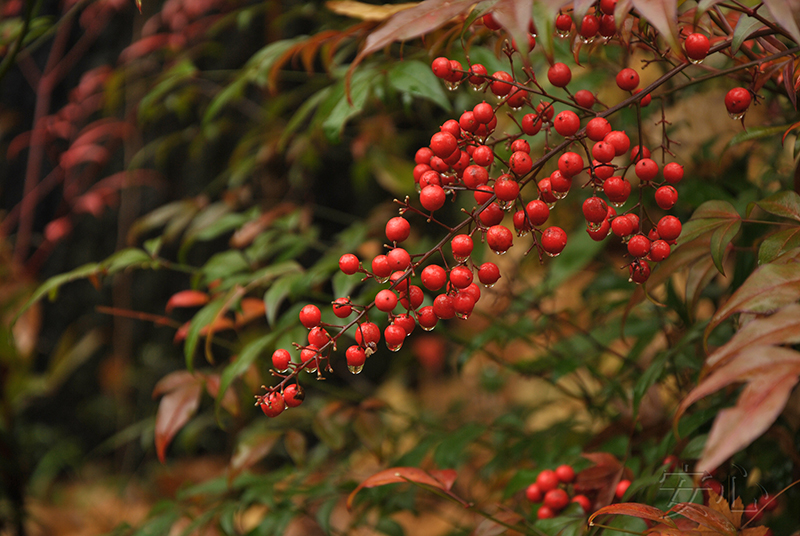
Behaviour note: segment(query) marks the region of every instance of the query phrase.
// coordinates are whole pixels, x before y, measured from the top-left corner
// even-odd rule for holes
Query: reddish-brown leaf
[[[368,478],[360,484],[349,496],[347,500],[347,508],[351,509],[355,495],[363,488],[371,488],[396,483],[403,483],[410,482],[434,487],[445,491],[449,491],[453,484],[457,476],[457,472],[451,469],[443,470],[433,470],[429,472],[415,467],[395,467],[377,473]]]
[[[180,371],[163,378],[156,386],[153,394],[154,398],[161,393],[165,393],[161,400],[157,411],[155,427],[155,443],[157,455],[161,463],[165,463],[166,450],[174,437],[198,409],[203,385],[202,375],[196,376],[186,371]]]
[[[197,307],[207,304],[210,300],[210,296],[204,292],[196,290],[184,290],[176,293],[169,299],[166,305],[166,312],[169,313],[176,308]]]
[[[661,36],[670,46],[676,54],[681,54],[682,50],[679,44],[677,24],[677,0],[632,0],[632,5],[639,13],[643,17],[657,30]]]
[[[595,463],[595,465],[582,470],[576,475],[575,486],[585,490],[597,491],[596,505],[603,506],[610,504],[613,500],[615,489],[623,475],[624,467],[613,455],[602,452],[596,453],[582,453],[583,457]]]
[[[125,139],[136,131],[133,125],[127,122],[118,120],[111,118],[104,118],[89,124],[83,129],[72,144],[72,147],[83,145],[92,144],[103,138]]]
[[[800,2],[797,0],[764,0],[764,3],[770,11],[778,25],[785,29],[792,37],[796,42],[800,42],[800,31],[794,15],[800,10]]]
[[[330,0],[325,4],[328,9],[337,14],[352,18],[369,21],[383,21],[398,12],[419,5],[416,2],[410,3],[374,5],[351,0]]]
[[[723,515],[707,506],[693,503],[680,503],[671,508],[669,512],[675,512],[711,530],[724,536],[735,536],[737,531],[731,522]]]
[[[73,146],[62,154],[59,162],[62,168],[69,169],[79,164],[88,163],[92,163],[102,165],[109,159],[110,155],[109,151],[104,147],[93,144],[84,144],[86,145]]]
[[[272,430],[265,430],[259,428],[253,429],[245,430],[240,436],[229,464],[228,480],[231,481],[243,471],[251,467],[268,454],[280,438],[282,433]]]
[[[236,312],[236,318],[235,323],[237,327],[243,325],[260,318],[265,318],[265,302],[261,299],[250,297],[246,297],[242,299],[240,304],[241,312]]]
[[[498,523],[490,519],[484,519],[475,529],[471,534],[471,536],[499,536],[510,529],[506,526]],[[514,512],[501,511],[493,515],[494,518],[508,525],[516,525],[524,522],[524,518],[520,515]]]
[[[532,20],[532,4],[531,0],[500,0],[492,7],[492,15],[494,18],[512,38],[523,57],[527,59],[528,47],[528,33],[530,21]]]
[[[752,273],[723,306],[718,309],[707,326],[704,336],[704,344],[714,328],[731,315],[738,312],[748,312],[763,313],[776,310],[800,299],[800,269],[793,263],[785,265],[770,264],[761,266]]]
[[[235,390],[231,389],[227,389],[222,398],[220,405],[223,407],[234,416],[239,414],[239,405]],[[204,374],[206,390],[212,398],[216,399],[220,385],[220,374]]]
[[[645,504],[637,503],[619,503],[602,507],[590,516],[588,522],[589,526],[595,526],[594,520],[599,516],[604,515],[623,515],[635,517],[667,525],[674,528],[675,524],[673,520],[668,517],[666,513],[659,509]]]
[[[724,497],[717,494],[712,490],[708,488],[707,492],[709,496],[708,501],[708,506],[713,510],[719,513],[731,522],[735,528],[739,529],[741,526],[741,519],[744,507],[741,498],[737,497],[734,502],[732,510],[728,502]]]

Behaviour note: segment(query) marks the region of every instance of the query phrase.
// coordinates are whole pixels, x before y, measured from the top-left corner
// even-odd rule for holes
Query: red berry
[[[321,313],[318,307],[310,303],[302,308],[299,314],[300,321],[306,328],[310,329],[318,325],[321,320]]]
[[[339,262],[339,267],[341,271],[347,275],[351,275],[355,274],[358,270],[359,266],[359,260],[355,255],[351,254],[345,254],[340,257]]]
[[[580,119],[575,113],[569,110],[565,110],[556,115],[553,122],[556,132],[565,137],[573,136],[580,129]]]
[[[461,234],[454,236],[451,242],[451,248],[454,258],[459,259],[466,259],[471,253],[473,249],[473,241],[470,235]]]
[[[778,506],[778,500],[777,496],[767,494],[760,496],[757,502],[759,508],[763,508],[764,511],[771,511],[775,510]]]
[[[610,123],[605,118],[597,117],[589,121],[586,126],[586,135],[593,141],[602,141],[612,130]]]
[[[625,493],[631,484],[631,480],[621,480],[617,485],[615,491],[615,495],[618,499],[622,499]]]
[[[438,317],[436,315],[432,306],[426,306],[417,311],[417,320],[420,325],[424,330],[429,331],[434,328],[438,321]]]
[[[495,183],[494,191],[498,199],[502,201],[512,201],[516,199],[519,194],[519,183],[510,176],[506,174],[498,178]]]
[[[411,315],[407,314],[401,314],[394,317],[393,323],[402,327],[406,334],[409,335],[411,334],[416,326],[416,321]]]
[[[646,282],[650,275],[651,271],[649,264],[644,260],[639,259],[631,264],[629,267],[631,281],[640,284]]]
[[[453,297],[446,294],[440,294],[434,299],[433,306],[433,311],[437,318],[445,320],[453,318],[455,315],[455,307]]]
[[[600,12],[601,10],[604,14],[613,15],[618,0],[601,0],[599,4]]]
[[[658,187],[654,195],[655,200],[659,207],[665,210],[671,209],[676,203],[678,198],[678,194],[675,188],[669,185]]]
[[[600,22],[598,18],[592,14],[588,14],[584,16],[581,22],[579,34],[585,39],[590,40],[595,37],[598,32],[600,26]]]
[[[452,285],[458,289],[463,289],[469,286],[473,280],[473,275],[472,270],[463,265],[454,267],[451,269],[449,278]]]
[[[355,334],[355,339],[359,346],[363,348],[372,344],[377,344],[380,340],[380,330],[377,325],[371,322],[363,322],[356,327]]]
[[[505,212],[499,205],[492,203],[485,208],[479,215],[480,221],[487,227],[491,227],[500,224],[503,220],[505,216]]]
[[[291,362],[291,355],[287,350],[283,349],[278,349],[273,352],[272,358],[272,362],[273,366],[278,372],[282,372],[288,369]]]
[[[584,201],[582,208],[585,219],[590,223],[599,224],[605,220],[608,212],[608,207],[604,201],[597,197],[590,197]]]
[[[504,71],[498,71],[491,76],[496,79],[490,83],[490,89],[493,94],[497,96],[504,96],[509,94],[514,86],[510,83],[513,82],[513,77],[508,73]]]
[[[687,55],[691,60],[700,61],[706,57],[709,51],[710,45],[709,39],[705,35],[698,33],[693,33],[688,36],[684,42],[684,49]]]
[[[573,21],[571,17],[567,14],[561,14],[556,17],[555,26],[557,31],[563,34],[571,31]]]
[[[617,28],[615,16],[611,14],[604,14],[600,19],[600,26],[598,32],[600,35],[608,39],[612,38],[617,32]]]
[[[530,172],[533,166],[533,162],[528,152],[519,151],[515,151],[509,159],[509,166],[512,172],[519,177],[522,177],[526,175]],[[494,190],[498,190],[496,186]]]
[[[516,87],[512,87],[505,102],[513,109],[521,109],[526,102],[528,98],[528,91]]]
[[[475,120],[473,111],[466,111],[462,113],[459,119],[459,125],[462,130],[472,133],[476,131],[479,125],[479,123]]]
[[[283,396],[284,400],[286,406],[291,407],[295,407],[300,406],[306,396],[302,387],[296,384],[290,384],[284,388]]]
[[[514,213],[513,218],[513,224],[515,229],[520,232],[529,231],[532,227],[526,215],[524,210],[519,210]]]
[[[665,165],[662,171],[663,176],[666,182],[673,184],[679,183],[682,179],[684,175],[684,171],[683,167],[679,164],[674,162],[670,162]]]
[[[651,103],[652,97],[649,93],[640,98],[639,100],[639,104],[641,107],[645,107],[649,105]],[[633,91],[633,95],[637,95],[643,91],[643,89],[642,88],[638,88]]]
[[[492,286],[499,280],[500,276],[499,267],[498,269],[497,265],[491,262],[486,262],[480,266],[478,273],[478,277],[481,283],[487,286]]]
[[[553,256],[560,254],[566,245],[567,239],[567,235],[560,227],[553,226],[544,230],[541,237],[541,245],[545,252]]]
[[[744,508],[743,515],[746,520],[752,521],[756,521],[760,520],[763,515],[763,512],[759,511],[758,503],[754,502],[749,504]]]
[[[660,262],[666,259],[669,255],[671,251],[670,245],[665,241],[661,239],[657,239],[652,243],[651,248],[649,255],[650,259],[656,262]]]
[[[545,120],[550,121],[553,119],[554,111],[553,103],[547,102],[542,101],[537,105],[536,110]]]
[[[387,278],[391,275],[392,269],[388,259],[386,255],[377,255],[373,260],[371,265],[372,271],[376,278],[381,279]]]
[[[612,203],[620,204],[625,202],[628,198],[631,192],[631,184],[626,180],[617,176],[612,176],[604,181],[603,186],[604,192]]]
[[[567,152],[562,154],[558,161],[558,170],[566,177],[572,177],[578,173],[583,169],[584,165],[582,157],[578,154],[574,152]]]
[[[444,79],[452,75],[452,71],[450,63],[450,60],[444,57],[438,57],[434,59],[431,65],[433,73],[439,78]]]
[[[415,285],[410,285],[407,290],[401,291],[400,300],[401,305],[408,310],[413,310],[420,306],[424,300],[424,294],[421,288]],[[405,280],[406,284],[409,280]]]
[[[650,240],[643,235],[639,234],[632,237],[629,239],[627,247],[628,251],[631,256],[639,258],[644,257],[650,252],[651,244]]]
[[[746,88],[738,87],[730,90],[726,95],[724,100],[727,111],[733,116],[737,116],[744,113],[750,106],[752,99],[751,93]]]
[[[333,303],[333,311],[335,315],[339,318],[345,318],[350,315],[352,311],[352,307],[348,298],[341,297],[343,298],[337,298]]]
[[[450,60],[451,74],[444,79],[451,83],[456,83],[460,81],[463,76],[461,72],[463,69],[461,63],[456,60]]]
[[[543,494],[539,487],[536,483],[531,483],[526,489],[526,497],[530,502],[537,503],[541,501],[543,497]]]
[[[474,85],[479,86],[485,82],[485,77],[488,73],[486,67],[480,64],[473,64],[470,68],[470,74],[468,78],[469,82]]]
[[[421,280],[426,289],[433,291],[439,290],[445,283],[447,279],[446,271],[441,266],[435,265],[428,265],[422,271],[421,276]]]
[[[628,152],[630,145],[630,140],[626,133],[622,131],[613,131],[606,135],[603,141],[606,141],[615,147],[615,152],[616,156],[620,156]]]
[[[489,201],[494,193],[494,187],[487,185],[483,185],[474,191],[473,194],[475,200],[478,205],[482,205]]]
[[[560,488],[558,488],[547,491],[544,497],[544,505],[550,507],[555,512],[560,511],[569,504],[569,497],[566,491]]]
[[[443,207],[447,196],[444,191],[440,186],[434,185],[428,185],[423,188],[420,193],[420,203],[425,209],[431,212],[438,210]]]
[[[392,351],[398,351],[401,347],[407,335],[406,331],[399,325],[395,324],[391,324],[384,329],[384,338],[387,348]]]
[[[356,345],[352,345],[346,350],[345,355],[347,363],[349,367],[359,367],[363,366],[366,360],[366,356],[365,352],[361,347]]]
[[[325,329],[319,326],[313,328],[309,331],[308,338],[309,344],[314,346],[321,347],[328,343],[331,339],[329,335]]]
[[[379,291],[375,299],[375,305],[380,311],[385,312],[389,312],[393,310],[397,305],[398,299],[395,293],[391,290],[387,289],[382,289],[384,290]]]
[[[481,146],[476,147],[472,155],[472,159],[477,165],[487,167],[493,163],[494,159],[494,154],[492,148],[484,145],[479,145]]]
[[[571,76],[572,76],[570,68],[564,63],[556,63],[548,69],[547,76],[551,84],[556,87],[566,87],[571,80]]]
[[[537,519],[549,519],[554,518],[556,514],[552,509],[547,506],[541,506],[537,511]]]
[[[536,484],[540,487],[541,491],[545,493],[558,487],[559,480],[556,474],[553,470],[545,469],[538,474],[536,480]]]
[[[574,95],[574,99],[576,103],[583,108],[590,109],[593,107],[596,101],[594,94],[587,90],[583,89],[577,91]]]
[[[649,149],[645,147],[641,147],[641,158],[640,157],[640,146],[636,144],[631,150],[631,161],[635,162],[642,158],[651,158],[651,153]]]
[[[488,182],[489,176],[488,172],[484,167],[477,165],[470,165],[465,170],[462,176],[462,180],[467,188],[474,189]]]
[[[493,108],[489,103],[483,102],[476,105],[473,109],[473,113],[475,120],[482,124],[488,123],[495,117]]]
[[[444,159],[452,155],[456,151],[458,143],[456,137],[452,134],[448,132],[443,132],[441,131],[434,134],[431,138],[430,147],[434,154]]]
[[[580,505],[583,510],[584,514],[590,513],[592,504],[590,500],[584,495],[580,494],[574,496],[571,501]]]
[[[612,176],[616,169],[614,165],[610,163],[604,163],[597,160],[592,160],[592,172],[600,181],[604,181]]]
[[[387,238],[390,242],[401,242],[408,238],[410,231],[410,224],[405,218],[398,216],[390,219],[386,224],[385,231]]]
[[[527,135],[532,136],[536,134],[540,131],[542,125],[542,121],[538,114],[529,113],[523,116],[521,123],[522,131]]]
[[[415,155],[415,164],[429,164],[431,159],[434,155],[432,150],[428,147],[423,147],[418,149]]]
[[[281,414],[285,408],[285,404],[283,396],[280,392],[274,391],[265,396],[260,406],[264,414],[270,417],[275,417]]]
[[[636,163],[635,168],[635,172],[637,176],[641,181],[648,182],[652,180],[657,176],[659,169],[658,164],[653,160],[649,158],[643,158]]]
[[[546,203],[540,200],[531,200],[526,206],[525,211],[527,215],[527,218],[533,226],[539,226],[545,223],[549,217],[550,210]]]
[[[667,215],[660,220],[657,225],[657,230],[660,237],[669,242],[677,239],[681,232],[682,228],[681,222],[675,216]]]
[[[616,77],[616,82],[619,88],[625,91],[632,91],[638,87],[640,81],[639,74],[633,69],[629,68],[625,68],[618,73]]]
[[[573,468],[569,465],[561,465],[555,469],[556,475],[561,483],[567,484],[573,482],[575,478],[576,474]]]
[[[598,141],[592,148],[592,155],[594,159],[601,163],[610,163],[615,156],[615,148],[611,144],[604,141]]]
[[[508,250],[513,244],[513,234],[507,227],[500,225],[494,225],[487,230],[486,237],[488,246],[495,252],[502,253]]]
[[[521,152],[525,153],[529,155],[531,150],[530,145],[526,140],[520,138],[515,140],[512,143],[510,148],[512,152]]]
[[[624,237],[628,236],[634,232],[634,226],[630,219],[624,216],[614,218],[611,222],[611,230],[616,236],[620,237]]]
[[[538,184],[539,194],[541,200],[548,204],[554,204],[558,199],[554,196],[551,184],[550,178],[545,178],[540,180]]]
[[[411,260],[410,254],[404,248],[395,248],[386,254],[389,265],[392,270],[405,270],[410,266]]]
[[[496,20],[491,13],[488,13],[482,17],[483,24],[488,28],[495,31],[502,28],[500,24]]]
[[[597,241],[601,241],[607,237],[609,233],[610,229],[610,224],[607,220],[603,220],[599,225],[593,228],[588,226],[586,230],[592,240]]]
[[[569,191],[571,186],[572,180],[570,177],[565,177],[560,171],[556,170],[549,176],[549,182],[552,192],[561,193],[564,197]]]
[[[476,301],[472,294],[465,291],[461,291],[453,299],[454,310],[457,317],[464,319],[468,318],[474,308]]]

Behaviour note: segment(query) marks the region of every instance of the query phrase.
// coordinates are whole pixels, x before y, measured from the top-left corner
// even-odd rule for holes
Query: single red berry
[[[559,483],[559,479],[554,471],[549,469],[545,469],[540,472],[536,479],[536,483],[539,487],[544,494],[549,491],[557,488]]]
[[[638,259],[640,260],[635,261],[629,265],[630,280],[638,284],[643,284],[649,278],[651,271],[649,264],[644,260]]]
[[[613,131],[606,135],[603,141],[606,141],[615,147],[615,152],[616,156],[620,156],[628,152],[630,148],[630,140],[626,133],[622,131]]]
[[[572,177],[578,173],[583,169],[584,165],[583,159],[578,153],[572,152],[566,152],[559,157],[558,166],[559,171],[566,177]]]
[[[449,278],[452,285],[458,289],[463,289],[469,286],[473,280],[473,274],[471,270],[465,266],[462,265],[456,266],[451,269]]]
[[[611,144],[604,141],[597,141],[592,148],[592,155],[594,159],[601,163],[610,163],[615,156],[615,148]]]
[[[414,168],[412,173],[414,178],[415,183],[419,184],[421,177],[427,172],[433,169],[427,164],[417,164]]]
[[[763,512],[759,511],[758,503],[754,502],[749,504],[745,507],[743,511],[743,515],[746,520],[755,522],[760,520],[763,516]]]
[[[551,84],[556,87],[566,87],[571,80],[572,75],[569,67],[563,63],[556,63],[548,69],[547,76]]]
[[[504,210],[496,203],[492,203],[485,208],[479,215],[479,218],[482,224],[487,227],[491,227],[500,224],[503,220],[505,216]]]
[[[624,68],[616,76],[616,82],[619,88],[625,91],[632,91],[638,87],[640,80],[639,74],[633,68]]]
[[[474,189],[488,182],[489,176],[488,172],[484,167],[474,164],[467,167],[462,175],[462,180],[467,188]]]
[[[392,268],[386,255],[377,255],[373,260],[371,265],[372,271],[376,278],[381,279],[388,278],[391,274]]]
[[[778,497],[773,495],[766,494],[759,497],[757,502],[759,509],[763,508],[764,511],[774,511],[779,505],[778,501]]]
[[[290,384],[284,388],[283,396],[284,400],[286,406],[291,407],[296,407],[302,404],[305,397],[304,389],[300,386],[296,384]]]
[[[425,306],[418,310],[416,314],[418,323],[419,323],[423,330],[428,331],[432,330],[438,322],[438,318],[436,315],[432,306]]]
[[[601,0],[599,4],[600,12],[601,10],[604,14],[613,15],[618,0]]]
[[[590,500],[584,495],[580,494],[574,496],[571,500],[571,502],[578,503],[583,510],[584,514],[587,514],[591,512],[591,508],[592,504]]]
[[[431,137],[430,146],[431,149],[435,155],[443,159],[449,157],[456,151],[458,144],[456,137],[452,134],[448,132],[443,132],[441,131],[436,133]]]
[[[429,164],[431,159],[434,155],[432,150],[428,147],[423,147],[418,149],[415,155],[415,164]]]
[[[587,90],[583,89],[577,91],[574,95],[574,99],[576,103],[583,108],[590,109],[595,105],[596,99],[593,93]]]
[[[550,178],[541,179],[538,184],[539,194],[540,199],[549,205],[555,204],[558,199],[553,193]]]
[[[366,347],[372,344],[377,344],[380,340],[380,330],[377,325],[371,322],[363,322],[356,327],[355,334],[355,339],[359,346]]]
[[[600,25],[600,21],[597,17],[592,14],[588,14],[582,19],[579,32],[582,38],[588,41],[592,39],[597,35]]]
[[[398,351],[401,347],[407,335],[406,331],[399,325],[395,324],[389,324],[384,331],[384,338],[387,348],[392,351]]]
[[[571,30],[573,22],[571,17],[567,14],[561,14],[556,17],[555,26],[557,31],[562,34],[568,34]]]
[[[272,361],[273,367],[279,372],[287,371],[291,362],[291,355],[287,350],[283,349],[278,349],[273,352]]]
[[[361,367],[365,364],[366,358],[365,351],[361,347],[356,345],[352,345],[346,350],[345,355],[347,363],[349,367]]]
[[[422,270],[420,278],[423,285],[427,289],[433,291],[439,290],[447,282],[447,273],[441,266],[435,265],[429,265]]]
[[[310,330],[308,336],[308,340],[309,344],[314,346],[321,347],[328,343],[331,339],[330,336],[325,329],[319,326],[316,326]]]
[[[648,237],[651,242],[660,239],[660,237],[657,231],[657,229],[653,228],[648,233]]]
[[[593,196],[585,200],[582,206],[582,210],[585,218],[589,223],[599,224],[606,219],[608,208],[607,204],[601,199]]]
[[[744,113],[750,106],[752,99],[751,93],[746,88],[738,87],[730,90],[726,95],[724,100],[727,111],[732,116],[738,116]]]
[[[516,87],[512,87],[505,102],[512,108],[516,110],[522,108],[528,99],[528,91]]]
[[[528,219],[524,210],[519,210],[514,213],[513,218],[513,224],[515,229],[519,232],[523,232],[528,231],[532,228],[531,224]]]
[[[306,328],[310,329],[318,325],[321,320],[321,313],[318,307],[310,303],[302,308],[299,314],[300,321]]]
[[[694,60],[696,62],[702,61],[707,55],[709,51],[710,45],[709,39],[705,35],[698,33],[693,33],[688,35],[684,42],[684,49],[687,56],[690,60]]]
[[[490,122],[495,116],[493,107],[489,104],[484,101],[484,102],[477,104],[473,109],[473,113],[475,120],[482,124],[486,124]]]
[[[604,163],[597,160],[592,160],[592,172],[596,178],[600,181],[604,181],[609,178],[611,178],[613,174],[616,170],[616,166],[611,163]]]
[[[410,254],[404,249],[399,247],[391,250],[386,255],[389,265],[392,270],[405,270],[410,266],[411,262]]]
[[[644,182],[649,182],[656,178],[659,170],[658,164],[653,160],[649,158],[643,158],[636,163],[635,168],[635,173],[640,180]]]
[[[542,505],[537,511],[537,519],[550,519],[555,517],[556,514],[550,507]]]
[[[268,394],[262,399],[261,408],[264,414],[270,417],[275,417],[281,414],[285,408],[284,396],[279,391],[273,391]]]
[[[360,264],[358,259],[355,255],[351,254],[345,254],[340,257],[339,263],[339,267],[341,271],[347,275],[351,275],[355,274],[358,270]]]
[[[545,506],[550,507],[555,513],[566,507],[569,503],[569,497],[566,491],[560,488],[556,488],[546,492],[543,501]]]
[[[549,176],[549,182],[551,190],[557,194],[561,194],[563,198],[569,192],[572,183],[572,179],[563,175],[560,171],[556,170]]]
[[[556,132],[565,137],[573,136],[580,129],[580,120],[576,113],[569,110],[565,110],[556,115],[553,122]]]
[[[639,258],[644,257],[650,252],[651,244],[650,240],[645,236],[640,234],[632,237],[629,239],[627,247],[628,251],[631,256]]]
[[[431,65],[433,73],[439,78],[444,79],[452,75],[452,71],[450,63],[450,60],[444,57],[438,57],[433,60]]]
[[[443,207],[447,196],[444,191],[440,186],[434,185],[428,185],[423,188],[420,193],[420,203],[425,209],[431,212],[438,210]]]
[[[491,13],[486,13],[482,18],[483,24],[488,28],[495,31],[501,29],[502,27],[496,20]]]
[[[385,231],[387,238],[390,242],[401,242],[408,238],[410,231],[410,224],[405,218],[398,216],[390,219],[386,224]]]
[[[446,81],[452,83],[458,83],[462,79],[463,73],[462,75],[463,68],[460,62],[456,60],[450,60],[451,74],[445,78]]]
[[[554,114],[554,110],[553,103],[547,102],[542,101],[537,105],[536,110],[539,115],[545,120],[550,121],[553,119]]]
[[[301,350],[300,357],[301,363],[306,363],[305,368],[310,372],[316,371],[316,365],[319,360],[318,353],[319,355],[319,348],[315,345],[310,344]]]
[[[462,130],[472,133],[476,131],[479,125],[479,123],[475,120],[473,111],[466,111],[462,113],[459,119],[459,125]]]
[[[453,304],[455,313],[459,318],[464,319],[468,318],[474,308],[476,301],[472,294],[464,291],[457,294],[453,299]]]
[[[679,164],[674,162],[670,162],[665,165],[662,171],[663,176],[666,182],[673,184],[679,183],[682,179],[684,175],[684,171],[683,167]]]
[[[649,259],[655,262],[660,262],[666,259],[669,255],[671,251],[670,245],[665,241],[661,239],[653,241],[651,247],[649,255]]]
[[[666,215],[657,223],[657,230],[660,237],[661,238],[669,242],[677,239],[681,232],[682,228],[680,220],[674,216]]]
[[[631,484],[631,480],[621,480],[617,485],[615,491],[615,495],[618,499],[622,499],[625,493]]]
[[[499,268],[493,262],[486,262],[481,265],[478,271],[478,277],[481,283],[486,286],[492,286],[499,280],[500,276]]]
[[[640,99],[639,100],[639,105],[642,107],[646,107],[650,104],[652,100],[652,96],[649,93],[645,95]],[[643,91],[643,89],[642,88],[638,88],[632,91],[633,95],[637,95]]]
[[[550,210],[546,203],[541,200],[532,200],[526,205],[525,210],[528,219],[532,225],[538,227],[545,223],[549,217]]]
[[[511,175],[504,174],[496,180],[494,187],[494,191],[498,199],[506,202],[515,200],[519,194],[519,183],[510,176]]]
[[[541,237],[541,245],[545,252],[552,256],[559,255],[566,245],[567,241],[567,235],[560,227],[553,226],[544,230]]]
[[[415,285],[410,285],[408,289],[401,292],[400,299],[401,305],[407,310],[413,310],[420,306],[424,300],[424,294],[421,288]]]
[[[617,28],[615,16],[611,14],[605,14],[600,17],[600,26],[598,32],[600,35],[608,39],[612,38],[617,32]]]
[[[443,320],[452,319],[455,315],[455,309],[453,297],[447,294],[438,294],[434,300],[433,305],[433,312],[438,318]]]
[[[382,289],[384,290],[379,291],[375,299],[375,305],[380,311],[385,312],[389,312],[393,310],[396,306],[398,301],[397,295],[391,290],[387,289]]]
[[[451,249],[454,257],[458,260],[467,258],[472,253],[473,247],[473,240],[469,235],[463,234],[458,234],[451,241]]]
[[[488,246],[495,252],[502,253],[508,250],[513,244],[513,233],[506,227],[502,225],[494,225],[487,230],[486,237]]]
[[[654,196],[656,202],[659,207],[664,210],[669,210],[676,204],[678,197],[678,192],[672,185],[665,185],[658,188],[655,193]]]
[[[539,487],[536,483],[531,483],[526,489],[526,497],[530,502],[537,503],[542,501],[543,494]]]
[[[528,152],[518,151],[514,151],[509,159],[509,166],[512,172],[519,177],[522,177],[526,175],[530,172],[533,166],[533,162]]]
[[[523,116],[521,123],[522,131],[527,135],[532,136],[538,133],[541,129],[542,121],[538,114],[529,113]]]
[[[638,232],[639,230],[639,218],[635,213],[630,213],[625,215],[625,217],[629,219],[632,222],[633,226],[633,232]]]
[[[416,320],[409,314],[404,314],[406,313],[395,316],[393,323],[402,327],[405,332],[407,336],[411,334],[416,326]]]
[[[427,186],[433,185],[438,186],[442,186],[442,178],[441,174],[437,171],[433,170],[429,170],[424,172],[420,177],[419,183],[420,189],[424,189]]]
[[[481,64],[473,64],[470,68],[470,74],[468,78],[469,82],[474,85],[477,86],[481,85],[485,82],[486,78],[485,78],[488,73],[486,67]]]
[[[634,232],[634,228],[633,223],[628,217],[623,216],[614,218],[611,222],[611,230],[616,236],[620,237],[624,237],[628,236]]]
[[[587,227],[586,231],[589,235],[591,239],[598,242],[604,240],[608,235],[610,231],[610,224],[608,220],[603,220],[600,224],[596,224],[593,226]]]
[[[334,300],[333,304],[333,311],[335,315],[339,318],[345,318],[350,315],[352,311],[352,307],[348,298],[341,297]]]
[[[504,71],[497,71],[492,76],[495,80],[490,83],[490,89],[493,94],[497,96],[504,96],[509,94],[514,86],[512,85],[513,79],[512,75]]]
[[[649,149],[645,147],[640,147],[638,144],[631,149],[631,161],[635,162],[643,158],[651,158],[651,153]],[[641,155],[639,154],[641,150]]]
[[[565,484],[568,484],[573,482],[575,478],[576,474],[573,468],[569,465],[564,464],[559,466],[555,469],[556,476],[558,477],[559,481]]]
[[[494,192],[494,187],[490,185],[484,185],[473,191],[473,195],[475,200],[478,205],[483,205],[491,199]]]
[[[487,167],[493,163],[494,159],[494,154],[492,148],[485,145],[481,145],[476,147],[472,155],[472,159],[477,165]]]
[[[531,150],[530,145],[525,139],[520,138],[513,141],[510,147],[513,155],[514,152],[522,152],[530,155]]]
[[[597,142],[598,141],[602,141],[612,130],[610,123],[605,118],[597,117],[589,121],[586,126],[586,133],[590,140]]]

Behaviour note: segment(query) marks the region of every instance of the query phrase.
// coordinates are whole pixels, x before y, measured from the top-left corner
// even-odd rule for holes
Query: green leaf
[[[333,88],[329,86],[317,92],[307,99],[302,104],[291,118],[283,129],[279,142],[279,150],[283,151],[294,132],[303,125],[308,126],[307,118],[314,109],[327,99]]]
[[[302,35],[295,38],[278,41],[270,44],[255,53],[246,64],[245,71],[246,80],[254,83],[260,87],[264,87],[268,84],[270,71],[277,60],[281,57],[292,47],[299,42],[305,39],[308,36]]]
[[[734,55],[738,52],[743,42],[757,29],[763,26],[763,23],[755,18],[744,14],[740,16],[734,31],[731,46],[731,51]]]
[[[202,123],[205,125],[215,118],[219,112],[231,102],[242,97],[246,88],[248,83],[247,79],[243,77],[239,77],[217,94],[210,102],[203,117]]]
[[[151,265],[153,261],[149,254],[144,250],[136,248],[127,248],[112,255],[100,264],[101,269],[107,274],[111,275],[131,267],[146,267]]]
[[[155,106],[158,102],[166,98],[167,94],[178,87],[184,82],[193,78],[198,72],[197,68],[189,59],[183,59],[163,74],[152,90],[141,99],[138,106],[138,117],[141,122],[148,122],[158,116]]]
[[[411,60],[395,63],[388,72],[388,82],[399,91],[406,92],[416,97],[428,99],[447,111],[451,111],[451,105],[442,87],[441,81],[436,78],[429,65],[417,60]]]
[[[793,191],[781,191],[770,196],[760,201],[756,201],[755,204],[764,211],[777,216],[796,220],[800,222],[800,195]]]
[[[729,225],[732,220],[742,220],[734,207],[728,201],[714,200],[702,204],[694,213],[688,222],[683,225],[682,232],[678,239],[678,246],[683,245],[705,234],[713,234],[719,227]]]
[[[222,310],[226,303],[229,295],[218,297],[207,304],[195,314],[191,321],[184,345],[184,354],[186,363],[186,367],[189,371],[193,371],[193,362],[195,353],[199,340],[201,330],[212,322]]]
[[[762,127],[752,127],[735,135],[726,145],[723,150],[723,153],[735,145],[745,142],[774,136],[782,133],[786,131],[789,125],[778,125],[780,126]]]
[[[711,253],[715,266],[720,273],[724,275],[723,258],[729,244],[741,228],[741,219],[728,220],[717,228],[712,234],[710,243],[711,249]]]
[[[271,332],[247,344],[242,350],[234,361],[225,367],[221,375],[219,389],[215,401],[215,413],[219,416],[218,412],[220,410],[223,397],[233,380],[245,373],[250,366],[262,353],[264,349],[272,345],[279,334],[278,332]]]
[[[264,298],[267,320],[271,326],[275,324],[277,318],[277,314],[281,304],[286,297],[289,296],[292,286],[303,277],[302,271],[285,275],[276,281],[265,294]]]
[[[759,264],[765,264],[774,260],[787,251],[800,247],[800,227],[796,227],[778,232],[766,238],[762,243],[759,249],[758,256],[758,260]]]
[[[249,270],[250,267],[242,252],[235,250],[228,250],[219,253],[212,256],[201,269],[206,282],[210,282],[228,277],[234,274]]]
[[[325,102],[329,105],[321,107],[317,114],[323,113],[319,118],[324,118],[322,125],[323,131],[328,139],[334,143],[338,142],[345,125],[351,118],[359,114],[365,106],[372,87],[375,82],[373,70],[362,70],[353,76],[350,94],[352,105],[345,93],[344,80],[337,84],[336,89]],[[333,108],[327,111],[331,103]]]

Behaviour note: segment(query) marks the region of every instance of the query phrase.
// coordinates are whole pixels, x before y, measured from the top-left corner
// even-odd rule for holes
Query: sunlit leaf
[[[369,4],[352,0],[329,0],[325,5],[329,9],[335,13],[348,17],[362,20],[373,21],[384,21],[396,13],[418,5],[418,2],[395,4],[383,4],[381,5]]]
[[[605,506],[594,512],[589,518],[588,523],[590,527],[596,525],[595,521],[599,516],[606,515],[625,515],[640,518],[674,527],[675,525],[674,521],[667,516],[664,512],[657,508],[645,504],[635,503],[619,503]]]
[[[735,536],[737,530],[727,518],[707,506],[693,503],[679,503],[669,510],[675,512],[709,529],[714,532],[724,536]]]
[[[435,470],[428,472],[415,467],[396,467],[379,472],[373,475],[362,482],[356,488],[349,496],[347,502],[347,508],[351,510],[353,501],[355,496],[361,489],[382,486],[389,484],[410,482],[424,485],[444,490],[450,490],[457,476],[457,472],[451,469],[441,470]]]

